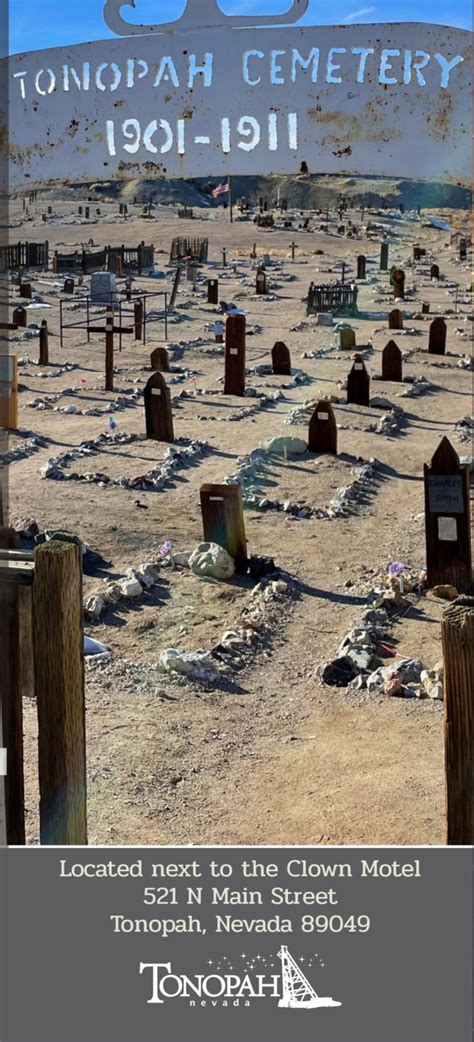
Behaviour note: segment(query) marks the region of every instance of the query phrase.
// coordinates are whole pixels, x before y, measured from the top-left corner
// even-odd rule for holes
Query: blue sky
[[[105,0],[7,0],[9,8],[10,53],[104,39],[112,35],[105,25],[102,15]],[[450,4],[436,0],[372,0],[320,0],[310,0],[310,7],[303,21],[308,25],[393,21],[396,9],[396,21],[418,21],[452,25],[467,29],[472,25],[472,0],[451,0]],[[149,23],[170,20],[179,17],[184,7],[184,0],[136,0],[137,10],[135,16],[131,8],[123,10],[126,18]],[[219,0],[219,6],[228,14],[244,12],[276,14],[288,10],[290,0]]]

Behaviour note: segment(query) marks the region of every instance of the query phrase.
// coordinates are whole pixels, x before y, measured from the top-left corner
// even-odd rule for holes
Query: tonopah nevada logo
[[[267,998],[278,1000],[278,1007],[290,1009],[311,1009],[342,1006],[340,1001],[318,995],[303,969],[310,970],[316,965],[324,967],[324,963],[317,953],[299,959],[299,965],[286,946],[282,945],[277,955],[241,956],[242,964],[236,967],[226,955],[215,961],[208,960],[208,971],[191,976],[174,972],[171,963],[140,963],[139,974],[151,972],[152,995],[147,1000],[148,1004],[164,1004],[167,1000],[178,999],[188,1000],[190,1006],[232,1007],[249,1006],[255,1000]],[[281,960],[281,968],[278,967],[277,959]]]

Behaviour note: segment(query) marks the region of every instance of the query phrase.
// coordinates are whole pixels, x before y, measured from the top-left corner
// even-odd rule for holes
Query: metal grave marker
[[[161,372],[169,372],[169,356],[166,348],[158,347],[151,352],[150,359],[150,363],[153,370]]]
[[[446,323],[442,317],[438,317],[431,322],[429,332],[428,352],[441,355],[445,354],[447,334],[447,328]]]
[[[449,440],[444,436],[430,463],[424,465],[426,555],[427,561],[427,579],[428,589],[438,584],[452,584],[461,594],[470,592],[472,584],[472,568],[470,522],[470,467],[461,465],[457,454]]]
[[[309,424],[308,447],[311,452],[329,452],[337,454],[337,426],[334,411],[329,401],[321,400],[317,405],[314,411]]]
[[[242,396],[245,390],[245,374],[246,320],[244,315],[229,315],[226,320],[225,331],[225,372],[224,393],[233,395]]]
[[[402,312],[398,309],[394,309],[389,313],[388,320],[388,328],[390,329],[399,330],[403,329],[403,317]]]
[[[394,340],[390,340],[387,344],[382,353],[382,379],[389,381],[402,381],[403,377],[402,372],[402,353],[398,346]]]
[[[370,397],[370,377],[361,355],[356,354],[352,368],[348,375],[347,382],[347,403],[369,406]]]
[[[200,496],[203,524],[204,539],[209,542],[213,542],[226,549],[235,562],[236,571],[245,574],[248,568],[248,558],[243,509],[242,490],[240,485],[203,484],[200,490]]]
[[[276,342],[272,350],[272,366],[274,375],[291,375],[291,359],[289,350],[287,346],[284,342]]]
[[[160,372],[155,372],[149,379],[144,389],[146,432],[148,438],[171,443],[174,438],[170,392],[163,377]]]

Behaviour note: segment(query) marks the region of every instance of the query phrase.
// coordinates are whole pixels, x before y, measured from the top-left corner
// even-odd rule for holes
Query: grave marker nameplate
[[[169,358],[168,351],[164,348],[158,347],[153,350],[150,356],[150,363],[153,370],[163,372],[169,372]]]
[[[342,327],[339,332],[340,344],[340,349],[346,350],[347,349],[352,349],[356,344],[356,336],[355,332],[352,328],[346,327],[348,328]]]
[[[204,540],[215,543],[224,548],[234,560],[237,573],[246,573],[248,568],[248,558],[243,509],[241,485],[203,484],[200,490],[200,496],[203,524]]]
[[[445,354],[447,334],[447,328],[446,323],[443,318],[439,317],[430,322],[428,352],[441,355]]]
[[[388,322],[388,328],[391,329],[399,330],[403,329],[403,315],[399,309],[394,309],[389,313]]]
[[[209,279],[207,283],[207,301],[208,303],[217,305],[219,300],[219,286],[218,279]]]
[[[225,333],[225,372],[224,393],[233,395],[242,396],[245,390],[245,347],[246,321],[244,315],[229,315],[226,320]]]
[[[334,411],[331,404],[327,401],[322,400],[317,404],[310,421],[309,426],[308,447],[311,452],[331,452],[337,454],[337,426]]]
[[[17,359],[17,355],[0,355],[0,427],[13,430],[18,430],[18,390]]]
[[[170,392],[160,371],[155,373],[149,379],[144,389],[146,432],[148,438],[166,442],[173,442],[174,438]]]
[[[426,551],[427,563],[427,588],[437,585],[451,584],[461,593],[470,593],[472,582],[472,571],[470,525],[470,467],[461,465],[457,454],[448,439],[444,436],[429,465],[424,465]]]
[[[382,379],[389,381],[402,381],[403,377],[402,372],[402,354],[398,346],[394,340],[390,340],[387,344],[382,353]]]
[[[291,375],[291,361],[289,349],[284,342],[276,342],[272,350],[272,366],[274,375]]]
[[[360,355],[355,355],[354,363],[351,370],[348,375],[347,384],[347,403],[357,404],[359,405],[368,406],[370,399],[370,377],[363,360]]]
[[[267,281],[265,272],[259,269],[256,275],[256,295],[263,295],[267,294]]]

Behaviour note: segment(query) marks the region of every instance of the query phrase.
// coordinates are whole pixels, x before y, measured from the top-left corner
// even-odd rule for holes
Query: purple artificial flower
[[[398,576],[402,574],[404,570],[404,565],[400,562],[393,562],[389,567],[388,571],[389,575],[394,576]]]
[[[115,430],[117,426],[117,423],[113,417],[110,417],[108,422],[108,426],[111,431]]]
[[[162,545],[159,549],[159,553],[163,556],[165,556],[169,554],[173,546],[173,544],[171,541],[167,540]]]

